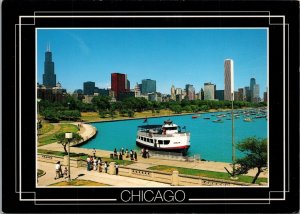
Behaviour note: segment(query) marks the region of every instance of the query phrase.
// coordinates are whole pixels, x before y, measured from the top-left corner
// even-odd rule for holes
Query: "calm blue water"
[[[148,118],[148,124],[163,124],[163,120],[171,119],[176,124],[182,127],[186,125],[187,131],[191,131],[191,146],[188,152],[188,156],[196,154],[200,154],[201,159],[204,159],[212,161],[231,162],[232,152],[231,124],[231,120],[224,120],[224,123],[215,123],[211,121],[217,117],[211,115],[221,114],[219,113],[207,113],[196,119],[192,119],[190,115],[156,118]],[[138,120],[133,120],[110,122],[91,123],[97,128],[98,132],[96,137],[80,147],[87,148],[93,148],[113,151],[116,147],[119,152],[119,148],[139,149],[135,143],[136,134],[138,125],[145,125],[143,118]],[[253,136],[267,138],[267,122],[265,118],[253,120],[253,122],[244,122],[242,117],[234,120],[235,141],[236,143],[247,137]],[[210,120],[202,119],[205,117],[210,117]],[[236,155],[240,156],[239,152],[237,151]]]

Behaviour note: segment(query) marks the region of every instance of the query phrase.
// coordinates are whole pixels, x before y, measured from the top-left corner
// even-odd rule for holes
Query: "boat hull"
[[[188,150],[190,146],[191,145],[187,145],[175,147],[156,147],[141,143],[137,141],[136,140],[136,145],[142,148],[146,148],[157,151],[162,151],[173,152],[186,153]]]

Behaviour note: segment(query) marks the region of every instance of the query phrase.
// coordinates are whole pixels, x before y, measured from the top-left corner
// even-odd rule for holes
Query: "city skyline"
[[[224,89],[224,60],[228,58],[233,59],[235,64],[234,87],[235,92],[241,87],[249,86],[249,81],[253,76],[261,88],[259,96],[262,97],[267,85],[267,29],[160,29],[119,29],[83,29],[79,30],[71,29],[38,29],[37,38],[37,70],[38,74],[37,81],[42,84],[44,56],[47,46],[50,42],[55,64],[55,71],[57,79],[68,92],[72,92],[76,89],[82,89],[83,82],[94,81],[99,88],[110,88],[110,73],[125,73],[132,87],[144,79],[151,79],[156,80],[158,91],[169,95],[172,84],[183,89],[186,84],[193,84],[197,93],[203,87],[205,82],[211,82],[216,85],[217,90]]]

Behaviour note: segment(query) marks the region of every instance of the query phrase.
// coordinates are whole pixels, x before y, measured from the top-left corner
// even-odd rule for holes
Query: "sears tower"
[[[52,60],[52,52],[50,50],[50,46],[48,46],[46,51],[45,54],[44,70],[43,79],[43,85],[48,88],[51,88],[56,86],[56,74],[54,72],[54,62]]]

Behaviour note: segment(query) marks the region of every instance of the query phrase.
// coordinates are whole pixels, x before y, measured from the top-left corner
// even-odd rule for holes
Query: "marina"
[[[212,161],[227,162],[231,162],[231,147],[232,143],[231,132],[231,120],[224,120],[223,123],[218,124],[204,118],[219,119],[215,116],[221,113],[218,112],[214,113],[203,113],[198,120],[192,119],[190,115],[185,115],[165,117],[155,118],[148,118],[147,123],[145,123],[144,119],[139,119],[119,121],[106,122],[90,123],[97,128],[98,133],[95,137],[85,144],[80,147],[85,148],[93,148],[112,151],[116,148],[119,149],[124,148],[133,149],[138,151],[142,148],[136,145],[136,141],[138,126],[144,125],[163,124],[164,121],[170,119],[176,124],[178,124],[187,131],[191,133],[190,140],[190,147],[187,153],[187,156],[200,155],[201,159]],[[244,115],[240,114],[241,119],[234,119],[235,135],[235,142],[237,143],[245,138],[254,136],[263,138],[267,138],[267,129],[268,125],[266,118],[261,118],[253,119],[254,122],[248,123],[243,121]],[[231,117],[231,113],[227,112],[227,117]],[[237,150],[237,156],[241,155]]]

